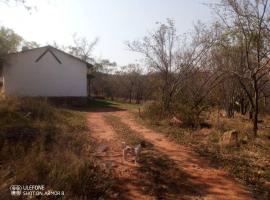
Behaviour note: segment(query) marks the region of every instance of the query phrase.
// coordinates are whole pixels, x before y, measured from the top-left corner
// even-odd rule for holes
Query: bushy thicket
[[[175,105],[174,111],[177,118],[178,118],[182,121],[183,125],[183,126],[188,127],[196,127],[200,125],[200,120],[197,112],[189,106],[187,105],[182,104],[179,104]]]
[[[180,120],[179,126],[190,128],[195,128],[201,124],[202,119],[200,119],[197,112],[190,107],[190,106],[179,103],[180,104],[174,104],[174,105],[170,111],[169,110],[164,112],[162,103],[158,101],[152,101],[144,104],[143,111],[143,115],[146,117],[155,121],[165,120],[169,121],[174,117],[176,117],[176,119]]]

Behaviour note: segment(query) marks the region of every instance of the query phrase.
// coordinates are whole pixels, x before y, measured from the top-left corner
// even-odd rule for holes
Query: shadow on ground
[[[125,109],[120,108],[119,104],[118,104],[104,100],[98,100],[92,99],[94,100],[88,100],[87,104],[86,105],[74,106],[70,106],[67,108],[79,111],[90,112],[112,112],[123,111],[127,110]]]
[[[171,200],[182,199],[203,199],[209,187],[206,183],[204,184],[200,184],[196,183],[196,178],[189,174],[188,174],[178,167],[176,163],[165,155],[162,154],[155,149],[155,150],[150,147],[142,154],[140,161],[140,165],[136,173],[137,179],[134,184],[139,188],[141,193],[152,196],[155,199],[160,200],[167,199]],[[122,180],[123,185],[130,180]]]

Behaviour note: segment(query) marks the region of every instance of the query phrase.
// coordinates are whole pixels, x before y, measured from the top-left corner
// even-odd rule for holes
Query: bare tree
[[[116,66],[117,68],[117,63],[115,62],[111,62],[111,61],[107,59],[103,59],[99,61],[97,61],[95,62],[94,67],[92,73],[94,78],[92,82],[92,92],[93,90],[95,96],[106,96],[112,99],[114,99],[114,97],[116,94],[116,90],[115,88],[117,83],[115,75],[114,77],[113,75],[113,71],[114,73]]]
[[[68,47],[70,53],[75,56],[80,58],[85,61],[89,62],[93,62],[92,53],[92,52],[94,48],[97,44],[98,42],[98,38],[96,38],[92,41],[90,42],[84,37],[80,37],[75,34],[74,33],[73,38],[74,45]]]
[[[84,37],[79,37],[75,34],[74,33],[73,38],[74,45],[66,47],[63,47],[67,49],[68,49],[69,53],[89,63],[94,63],[94,59],[92,56],[92,52],[98,41],[97,37],[94,41],[90,42]],[[87,76],[87,87],[89,97],[91,94],[92,83],[93,75],[93,71],[94,71],[93,67],[90,67],[90,65],[87,65],[88,69]]]
[[[117,63],[115,62],[111,62],[111,61],[107,59],[103,59],[101,60],[96,62],[95,67],[95,71],[96,71],[109,74],[114,73],[117,69]]]
[[[262,96],[262,92],[266,84],[269,80],[269,73],[270,35],[269,33],[270,29],[269,21],[270,13],[268,0],[223,0],[222,3],[217,6],[217,12],[221,18],[221,21],[226,29],[226,32],[222,34],[222,40],[224,40],[223,45],[230,50],[233,48],[237,48],[238,52],[237,54],[238,58],[233,60],[239,61],[225,70],[229,73],[236,77],[244,91],[251,105],[253,122],[253,134],[255,138],[257,136],[259,107],[259,100]],[[232,59],[235,55],[231,55]]]
[[[164,109],[165,111],[169,109],[172,100],[171,97],[170,92],[172,73],[174,73],[176,69],[175,63],[176,55],[178,51],[177,44],[178,37],[176,33],[174,22],[172,20],[168,20],[166,24],[159,24],[159,28],[153,33],[146,37],[144,37],[142,41],[136,41],[127,44],[130,50],[143,54],[146,58],[147,66],[159,72],[163,82],[161,87],[162,97],[162,101],[164,105]]]
[[[160,90],[161,90],[161,98],[163,105],[163,109],[165,112],[170,111],[172,102],[177,94],[181,91],[181,85],[191,71],[200,65],[202,58],[206,56],[211,47],[214,43],[216,37],[211,37],[209,30],[205,26],[200,23],[194,28],[194,35],[187,39],[184,35],[181,39],[177,34],[173,20],[168,20],[166,24],[160,24],[159,28],[153,33],[139,41],[135,41],[127,44],[130,50],[143,54],[146,60],[148,66],[158,73],[162,82]],[[191,43],[187,42],[191,39]]]
[[[134,64],[130,64],[127,66],[122,67],[121,74],[121,78],[120,80],[122,85],[123,85],[126,96],[129,101],[130,104],[134,98],[135,99],[138,95],[140,87],[140,81],[141,71],[138,65]],[[138,99],[137,100],[138,102]]]

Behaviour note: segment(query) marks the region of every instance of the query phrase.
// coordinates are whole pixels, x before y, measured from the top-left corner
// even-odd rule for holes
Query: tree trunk
[[[163,108],[163,112],[165,113],[169,110],[171,102],[170,94],[169,89],[170,87],[168,79],[168,72],[166,72],[165,75],[164,79],[164,83],[162,91],[162,98]]]
[[[241,98],[239,104],[240,102],[240,113],[243,115],[245,115],[245,99],[243,98]]]
[[[258,119],[259,105],[259,101],[258,90],[256,86],[256,82],[255,85],[255,93],[254,97],[255,103],[254,113],[253,120],[253,135],[255,139],[257,137],[258,123]]]
[[[232,103],[230,103],[232,102],[228,103],[226,110],[227,117],[230,118],[234,118],[234,109]]]
[[[136,92],[136,104],[140,104],[140,102],[141,96],[139,92]]]
[[[170,99],[169,95],[167,95],[165,96],[164,105],[164,111],[167,112],[170,110],[171,99]]]
[[[243,113],[243,115],[246,115],[249,105],[248,101],[247,103],[244,104]]]
[[[253,111],[251,109],[249,112],[249,120],[252,120],[253,118]]]
[[[131,103],[132,99],[132,92],[130,90],[129,95],[129,103]]]

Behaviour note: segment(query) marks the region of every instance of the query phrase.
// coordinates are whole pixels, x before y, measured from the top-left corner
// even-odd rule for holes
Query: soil
[[[102,152],[96,152],[100,162],[108,168],[113,169],[117,176],[121,187],[121,191],[116,192],[112,195],[117,199],[143,200],[148,199],[175,199],[220,200],[247,200],[252,199],[251,194],[246,188],[231,177],[228,173],[221,169],[212,168],[207,161],[199,157],[189,148],[183,145],[177,144],[171,141],[162,134],[145,127],[135,121],[132,116],[128,111],[116,110],[109,111],[88,112],[87,114],[89,127],[91,131],[91,136],[97,141],[97,146],[102,147]],[[175,187],[175,190],[167,189],[167,191],[172,192],[172,196],[168,195],[161,198],[157,198],[155,194],[145,192],[144,184],[138,184],[138,178],[142,182],[149,182],[154,185],[152,179],[146,180],[150,175],[138,176],[143,163],[135,164],[131,161],[122,161],[122,142],[111,126],[105,122],[104,115],[115,115],[121,118],[121,121],[127,125],[147,141],[151,143],[156,155],[161,154],[166,156],[176,167],[182,173],[175,173],[174,177],[167,176],[166,172],[159,172],[159,176],[163,176],[162,183],[166,186]],[[196,191],[196,195],[188,192],[186,191]],[[152,170],[153,173],[158,170]],[[148,166],[150,168],[155,166]],[[167,179],[173,179],[171,181]]]

